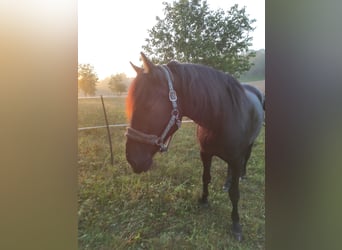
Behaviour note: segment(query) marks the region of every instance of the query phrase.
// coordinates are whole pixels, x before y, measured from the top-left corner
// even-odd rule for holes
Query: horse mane
[[[242,85],[232,76],[207,66],[196,64],[183,64],[173,61],[167,65],[179,80],[178,87],[180,90],[181,99],[186,100],[183,105],[188,102],[192,102],[187,106],[187,109],[191,109],[193,116],[191,118],[198,121],[200,125],[217,129],[221,129],[216,126],[221,126],[222,119],[226,119],[229,115],[242,113],[240,109],[243,104],[246,97]],[[231,120],[237,117],[230,117]],[[231,112],[231,110],[235,110],[235,112]],[[185,111],[189,114],[188,110]]]
[[[222,125],[227,123],[226,121],[238,122],[241,120],[239,116],[243,115],[242,107],[245,102],[246,97],[243,86],[232,76],[207,66],[196,64],[186,64],[173,61],[167,64],[173,75],[175,88],[179,97],[180,106],[183,114],[187,115],[201,126],[211,129],[219,131]],[[137,101],[153,102],[160,98],[167,98],[167,88],[158,88],[154,87],[152,93],[150,81],[159,82],[163,80],[163,72],[157,69],[152,76],[144,76],[144,74],[138,75],[131,83],[126,100],[126,117],[131,120],[133,111],[135,107]]]

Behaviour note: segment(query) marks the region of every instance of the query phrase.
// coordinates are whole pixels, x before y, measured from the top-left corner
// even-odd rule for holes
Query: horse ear
[[[150,73],[152,70],[154,66],[154,64],[147,58],[143,52],[141,52],[141,56],[143,63],[143,72],[146,73]]]
[[[135,65],[131,62],[130,63],[131,65],[136,72],[138,74],[142,72],[143,72],[143,68],[141,68]]]

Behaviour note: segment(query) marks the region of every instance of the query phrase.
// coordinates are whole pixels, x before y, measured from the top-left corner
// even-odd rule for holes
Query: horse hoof
[[[207,208],[209,207],[209,203],[208,200],[203,200],[201,197],[200,199],[199,197],[198,202],[200,206],[200,207]]]
[[[234,226],[234,223],[231,229],[231,231],[235,239],[239,242],[241,242],[243,238],[242,231],[240,224],[235,224]]]
[[[243,238],[242,235],[242,233],[234,233],[233,231],[233,235],[235,239],[239,242],[241,242]]]

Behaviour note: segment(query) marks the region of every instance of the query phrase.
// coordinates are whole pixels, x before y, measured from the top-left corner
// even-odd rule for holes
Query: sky
[[[147,30],[152,28],[156,23],[156,16],[163,17],[164,1],[160,0],[127,0],[123,1],[105,0],[80,0],[78,3],[78,62],[92,64],[100,80],[112,75],[122,72],[131,77],[135,76],[135,72],[129,64],[130,61],[138,65],[140,64],[139,59],[142,46],[146,44],[145,40],[148,36]],[[207,0],[210,9],[216,9],[221,8],[227,11],[233,5],[237,3],[241,7],[246,5],[246,11],[250,19],[257,19],[253,25],[255,29],[253,33],[253,46],[250,48],[256,50],[265,48],[265,0]],[[166,0],[166,2],[171,2],[174,0]]]

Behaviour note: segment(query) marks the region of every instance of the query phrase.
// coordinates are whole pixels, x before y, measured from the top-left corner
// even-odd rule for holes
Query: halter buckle
[[[169,100],[172,102],[176,102],[177,100],[177,95],[175,90],[171,89],[170,88],[169,95]]]

